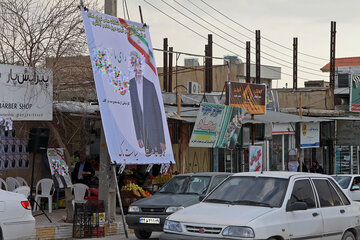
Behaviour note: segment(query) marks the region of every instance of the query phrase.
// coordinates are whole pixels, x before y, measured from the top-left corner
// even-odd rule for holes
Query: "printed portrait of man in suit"
[[[154,84],[144,77],[145,63],[144,57],[136,51],[131,51],[129,59],[130,71],[133,71],[135,77],[130,80],[130,85],[129,89],[130,93],[131,104],[133,119],[136,136],[139,147],[145,149],[145,154],[163,154],[166,149],[162,116],[157,93]]]

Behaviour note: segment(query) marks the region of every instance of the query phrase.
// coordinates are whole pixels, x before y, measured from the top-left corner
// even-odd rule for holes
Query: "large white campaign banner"
[[[30,121],[51,121],[53,118],[53,78],[51,69],[41,68],[35,68],[29,67],[13,65],[0,64],[0,118],[9,118],[13,120]]]
[[[148,26],[97,12],[83,9],[82,13],[92,65],[95,82],[100,109],[108,150],[112,161],[122,164],[141,164],[174,163],[174,160],[158,76]]]

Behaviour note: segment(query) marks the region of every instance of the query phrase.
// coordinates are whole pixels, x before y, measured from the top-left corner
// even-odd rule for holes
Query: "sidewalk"
[[[55,209],[50,215],[47,210],[45,212],[52,221],[51,224],[45,215],[40,215],[35,217],[36,222],[36,226],[31,238],[28,239],[35,240],[43,240],[66,239],[73,239],[72,236],[73,228],[73,224],[69,223],[65,223],[64,221],[66,214],[66,209]],[[105,237],[118,235],[125,236],[121,215],[117,215],[114,223],[109,223],[105,224],[104,229]],[[37,211],[32,214],[35,215],[41,213],[41,211]]]

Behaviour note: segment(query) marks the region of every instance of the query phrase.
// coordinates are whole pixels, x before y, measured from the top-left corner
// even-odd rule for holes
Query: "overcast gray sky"
[[[254,47],[255,34],[239,26],[239,24],[253,31],[261,29],[261,35],[290,49],[286,49],[268,41],[262,39],[262,64],[282,67],[282,80],[278,82],[278,87],[283,87],[287,81],[288,87],[292,87],[292,47],[293,37],[298,37],[299,47],[299,52],[318,57],[315,58],[299,54],[299,83],[301,87],[305,79],[314,80],[328,80],[328,74],[323,74],[319,69],[329,61],[330,50],[330,21],[337,21],[336,50],[336,57],[349,57],[360,56],[360,33],[359,29],[360,19],[360,0],[354,0],[259,0],[204,0],[210,7],[200,0],[146,0],[185,25],[205,37],[211,32],[198,25],[199,23],[213,31],[213,41],[227,49],[225,50],[218,46],[213,46],[214,56],[234,55],[235,52],[244,61],[246,56],[243,42],[251,40]],[[143,0],[127,0],[128,9],[131,20],[140,22],[138,6],[141,4],[144,20],[150,27],[153,48],[162,48],[163,38],[168,37],[170,46],[174,46],[174,50],[200,54],[204,54],[204,46],[207,41],[152,7]],[[223,33],[194,15],[182,7],[178,3],[186,7],[201,17],[227,33]],[[124,18],[123,9],[123,0],[118,0],[118,16]],[[156,52],[156,59],[157,66],[162,66],[162,53]],[[211,8],[212,7],[233,20],[232,22]],[[179,65],[183,65],[182,55],[179,60]],[[190,17],[193,21],[180,14],[182,13]],[[179,10],[181,13],[174,10],[169,5]],[[255,61],[255,53],[250,57]],[[213,62],[219,64],[223,62],[218,60]],[[228,39],[231,43],[220,37]],[[273,87],[277,86],[275,81]],[[231,30],[228,26],[236,30]]]

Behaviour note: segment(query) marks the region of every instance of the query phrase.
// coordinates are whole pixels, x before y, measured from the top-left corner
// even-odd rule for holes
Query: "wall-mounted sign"
[[[360,112],[360,74],[353,74],[351,79],[350,94],[350,111],[353,112]]]
[[[300,126],[300,147],[303,148],[315,148],[320,146],[320,123],[318,122],[309,122],[307,123],[301,123]]]
[[[247,114],[265,114],[266,96],[266,85],[262,84],[254,84],[234,82],[230,82],[230,97],[229,99],[230,103],[229,105],[234,107],[245,108]]]
[[[340,145],[347,146],[353,146],[360,145],[360,122],[358,121],[352,121],[346,120],[348,121],[342,120],[338,120],[336,130],[337,130],[336,135],[336,144],[342,146]]]
[[[51,121],[53,118],[53,77],[51,69],[42,68],[38,68],[34,71],[32,67],[19,66],[0,64],[0,118],[11,118],[12,120],[25,121],[29,120],[34,121]]]

